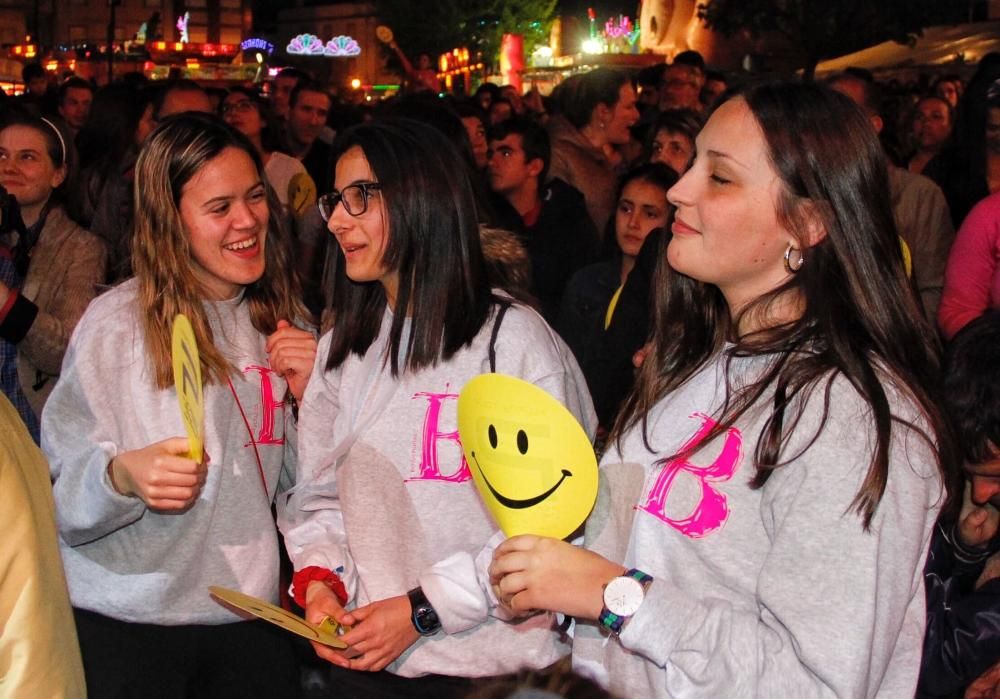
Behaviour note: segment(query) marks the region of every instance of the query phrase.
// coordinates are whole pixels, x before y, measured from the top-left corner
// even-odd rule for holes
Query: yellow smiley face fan
[[[467,383],[458,399],[458,427],[463,450],[475,483],[488,509],[506,535],[533,534],[563,539],[573,533],[587,518],[596,500],[598,480],[596,456],[586,433],[569,411],[544,390],[517,378],[494,373],[478,376]]]

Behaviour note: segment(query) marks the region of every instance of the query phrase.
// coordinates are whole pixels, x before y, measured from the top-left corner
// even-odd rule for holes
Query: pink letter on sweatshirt
[[[419,480],[433,480],[458,483],[471,480],[471,473],[461,448],[458,431],[440,432],[438,428],[441,409],[445,400],[457,400],[459,394],[419,392],[413,395],[414,399],[421,397],[427,398],[428,404],[423,427],[421,457],[418,476],[406,480],[407,482]],[[450,475],[443,474],[439,467],[438,444],[441,440],[453,442],[458,448],[461,458],[460,467]]]
[[[261,396],[261,424],[259,433],[255,441],[257,445],[282,445],[285,441],[283,437],[275,437],[276,414],[282,410],[285,401],[276,401],[273,394],[273,388],[270,376],[272,372],[270,368],[257,365],[251,365],[244,368],[244,373],[257,372],[260,378]],[[252,415],[247,414],[247,420],[251,421]]]
[[[733,476],[742,459],[742,436],[738,429],[730,428],[725,432],[723,448],[716,460],[707,466],[697,466],[683,459],[675,459],[664,464],[654,484],[647,494],[646,502],[636,508],[652,515],[690,538],[701,538],[721,528],[730,514],[725,495],[713,488],[710,483],[726,482]],[[665,512],[666,500],[675,478],[682,471],[689,473],[701,482],[701,500],[690,516],[680,519],[671,519]],[[690,417],[699,419],[703,422],[696,434],[685,443],[681,450],[685,451],[698,445],[716,424],[709,416],[696,412]]]

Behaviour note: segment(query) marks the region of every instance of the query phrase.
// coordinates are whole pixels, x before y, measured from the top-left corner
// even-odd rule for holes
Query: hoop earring
[[[804,254],[799,250],[790,244],[786,250],[784,257],[784,265],[789,274],[796,274],[803,266],[805,261]],[[798,260],[793,265],[791,258],[793,250],[798,253]]]

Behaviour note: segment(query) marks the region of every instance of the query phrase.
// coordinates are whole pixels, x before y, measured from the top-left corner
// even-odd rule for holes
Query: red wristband
[[[297,571],[293,574],[292,586],[293,600],[305,610],[306,604],[306,592],[311,581],[319,581],[325,584],[333,591],[341,605],[346,605],[348,597],[345,586],[339,575],[325,568],[317,566],[310,566]]]
[[[0,324],[4,321],[13,306],[19,295],[19,291],[16,289],[10,289],[9,291],[8,298],[0,309]]]

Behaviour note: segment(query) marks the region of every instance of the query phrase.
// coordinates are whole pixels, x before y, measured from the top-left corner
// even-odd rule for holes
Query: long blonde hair
[[[266,184],[262,161],[247,138],[212,115],[187,113],[168,118],[150,135],[137,161],[134,183],[135,215],[132,244],[133,267],[139,286],[139,303],[148,355],[157,386],[164,389],[172,385],[171,340],[172,322],[177,313],[183,313],[191,320],[199,350],[205,383],[223,382],[235,369],[214,344],[213,335],[203,309],[204,290],[194,274],[189,235],[180,219],[179,204],[184,186],[207,163],[228,148],[241,149],[252,159],[259,177]],[[274,332],[278,319],[291,321],[308,319],[309,315],[302,302],[298,280],[288,261],[288,236],[277,214],[280,208],[272,189],[266,185],[268,200],[268,235],[265,250],[265,270],[261,278],[245,287],[243,301],[248,304],[252,324],[262,335]]]

